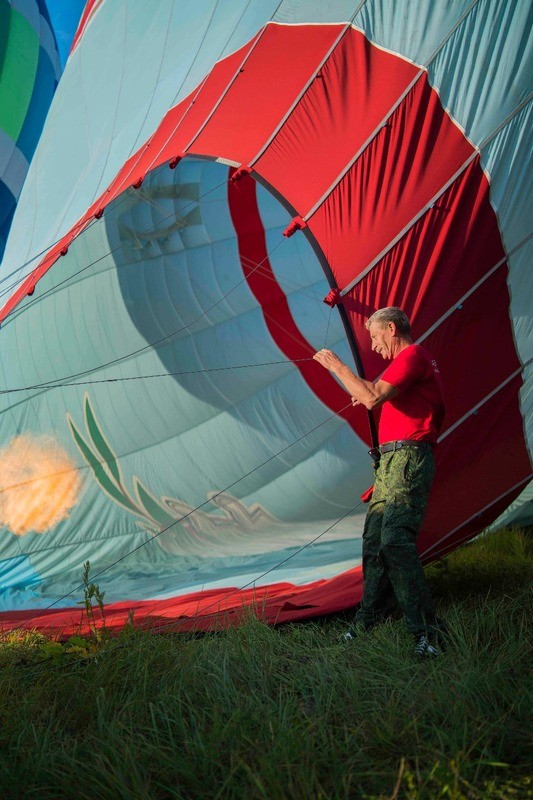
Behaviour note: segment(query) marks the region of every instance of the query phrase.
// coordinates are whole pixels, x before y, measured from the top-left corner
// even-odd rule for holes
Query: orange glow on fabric
[[[8,528],[16,535],[22,535],[30,532],[43,533],[52,529],[61,521],[69,516],[69,512],[77,503],[81,487],[81,480],[74,464],[66,453],[52,437],[24,434],[13,438],[7,447],[0,451],[0,524]]]

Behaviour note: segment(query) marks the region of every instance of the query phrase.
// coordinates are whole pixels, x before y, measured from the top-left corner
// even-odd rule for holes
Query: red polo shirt
[[[436,361],[429,352],[419,345],[413,344],[401,351],[382,374],[381,379],[393,385],[400,392],[397,396],[385,402],[382,407],[379,428],[379,440],[380,444],[396,440],[407,439],[427,441],[435,445],[442,425],[445,411],[441,378]]]

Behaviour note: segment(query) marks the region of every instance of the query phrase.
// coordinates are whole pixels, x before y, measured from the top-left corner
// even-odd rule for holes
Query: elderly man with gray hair
[[[352,397],[352,405],[364,405],[369,411],[381,407],[379,427],[379,446],[369,451],[374,460],[375,482],[365,522],[363,537],[363,597],[355,619],[355,627],[344,636],[348,640],[356,637],[358,630],[368,630],[383,619],[395,598],[404,615],[407,626],[416,640],[415,653],[420,656],[433,656],[439,653],[440,633],[444,631],[444,624],[436,618],[428,586],[416,547],[416,541],[426,509],[429,492],[435,471],[433,451],[444,417],[444,406],[441,380],[436,361],[426,349],[412,342],[409,318],[399,307],[388,307],[377,310],[366,322],[374,351],[391,363],[374,383],[360,378],[331,351],[323,348],[313,358],[338,377]]]

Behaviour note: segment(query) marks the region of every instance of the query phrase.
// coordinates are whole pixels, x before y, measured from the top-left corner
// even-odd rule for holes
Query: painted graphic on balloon
[[[26,433],[13,438],[5,448],[0,451],[0,523],[18,536],[31,532],[42,534],[53,529],[60,522],[68,517],[70,512],[76,505],[80,494],[81,484],[79,473],[68,455],[53,437]]]
[[[175,534],[183,531],[195,537],[211,536],[228,532],[254,533],[277,524],[278,520],[259,504],[253,504],[248,507],[226,491],[208,491],[205,505],[213,504],[219,509],[218,513],[204,512],[177,498],[164,496],[159,498],[137,477],[133,476],[133,490],[128,490],[120,462],[101,426],[91,405],[90,396],[86,394],[84,400],[84,419],[86,431],[84,436],[69,413],[67,419],[74,441],[100,489],[114,502],[134,515],[142,528],[158,537],[169,530]],[[173,538],[161,537],[156,539],[165,552],[174,552]]]

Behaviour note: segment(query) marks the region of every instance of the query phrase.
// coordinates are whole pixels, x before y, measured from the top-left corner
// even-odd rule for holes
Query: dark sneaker
[[[418,641],[414,650],[414,654],[419,657],[423,658],[428,657],[434,657],[440,655],[440,651],[435,645],[431,643],[427,636],[425,635],[421,635]]]

